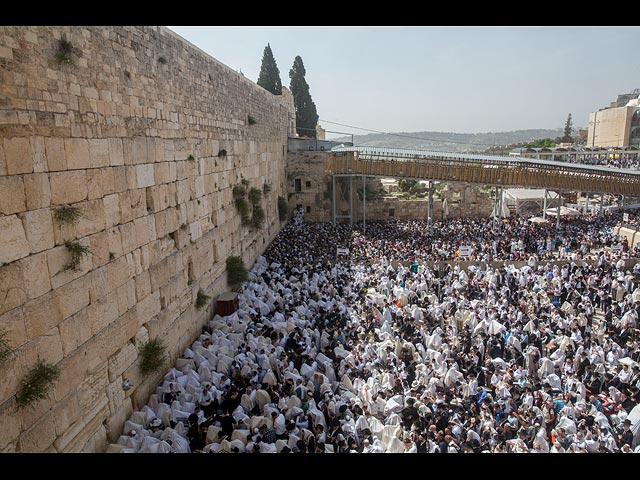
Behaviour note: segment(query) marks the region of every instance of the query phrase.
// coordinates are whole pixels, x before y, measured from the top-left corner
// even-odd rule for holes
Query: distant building
[[[289,121],[288,122],[288,137],[297,137],[296,126],[296,114],[294,101],[292,93],[286,86],[282,86],[282,96],[287,104]]]
[[[617,100],[611,103],[609,107],[590,114],[588,131],[587,146],[594,147],[640,147],[640,89],[635,89],[631,93],[619,95]]]
[[[317,124],[316,127],[316,139],[319,140],[325,140],[326,138],[326,133],[325,129],[322,128],[320,124]]]

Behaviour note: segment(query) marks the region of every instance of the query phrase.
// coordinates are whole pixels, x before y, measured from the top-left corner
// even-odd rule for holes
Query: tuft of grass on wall
[[[139,366],[140,372],[144,375],[154,372],[161,368],[164,364],[166,360],[166,347],[161,339],[156,338],[145,343],[139,348],[139,353],[140,361]]]
[[[46,398],[51,389],[60,376],[60,369],[55,365],[39,360],[31,369],[22,381],[19,389],[16,395],[16,401],[19,409],[31,405],[42,399]]]
[[[240,285],[244,281],[248,281],[248,272],[241,257],[237,256],[231,256],[226,259],[227,279],[229,285],[233,287]]]
[[[200,310],[201,309],[207,305],[210,298],[211,297],[207,295],[201,290],[203,289],[199,289],[196,300],[195,305],[196,309]]]

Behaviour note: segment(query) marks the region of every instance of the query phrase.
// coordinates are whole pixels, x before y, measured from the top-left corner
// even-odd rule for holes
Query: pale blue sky
[[[587,127],[589,112],[606,106],[620,94],[640,87],[640,66],[638,50],[640,43],[640,27],[168,27],[220,61],[254,81],[258,78],[264,46],[270,42],[284,86],[289,86],[289,72],[296,54],[302,57],[307,72],[306,77],[323,126],[329,130],[352,131],[326,122],[331,121],[388,132],[449,131],[464,133],[562,127],[570,111],[576,126]]]

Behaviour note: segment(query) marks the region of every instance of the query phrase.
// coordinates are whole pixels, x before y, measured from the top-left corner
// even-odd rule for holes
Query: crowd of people
[[[111,451],[140,452],[288,453],[625,452],[640,451],[634,432],[638,425],[640,394],[640,266],[629,249],[614,253],[608,248],[619,241],[609,229],[620,219],[615,216],[563,223],[560,231],[514,218],[494,225],[490,220],[454,219],[428,226],[421,222],[368,223],[365,233],[359,225],[290,222],[253,266],[249,279],[239,289],[239,309],[229,317],[215,316],[165,376],[146,406],[133,413]],[[472,244],[476,262],[462,269],[455,252],[464,244]],[[336,247],[349,249],[349,256],[336,256]],[[519,258],[527,261],[522,267],[513,265]]]

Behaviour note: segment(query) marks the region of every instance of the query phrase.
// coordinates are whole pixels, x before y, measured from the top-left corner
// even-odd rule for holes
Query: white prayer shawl
[[[260,389],[256,391],[256,402],[258,405],[261,412],[263,411],[265,405],[269,403],[271,403],[271,398],[267,391]]]
[[[397,413],[401,411],[404,407],[404,400],[402,395],[395,395],[387,399],[384,409],[384,414],[389,415],[392,413]]]

